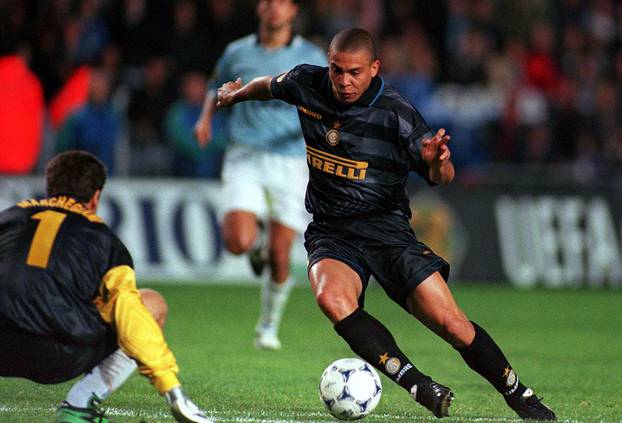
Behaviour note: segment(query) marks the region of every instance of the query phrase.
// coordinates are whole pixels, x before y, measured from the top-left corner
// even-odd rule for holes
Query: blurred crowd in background
[[[431,127],[446,127],[452,135],[453,158],[461,178],[472,178],[497,163],[540,164],[570,168],[578,181],[587,182],[618,172],[622,164],[622,1],[606,0],[302,0],[296,29],[324,49],[335,32],[356,25],[373,32],[378,42],[382,76],[406,96],[421,112]],[[215,117],[215,137],[207,149],[199,149],[191,133],[201,108],[210,72],[227,43],[256,30],[255,0],[0,0],[0,127],[13,127],[0,135],[0,173],[25,174],[41,171],[42,164],[56,152],[71,148],[89,149],[101,157],[114,175],[173,176],[218,178],[226,137],[223,129],[224,111]],[[21,92],[20,98],[30,98],[28,106],[11,106],[11,99]],[[26,124],[33,114],[43,116],[42,129]],[[16,146],[7,141],[15,135],[34,140],[29,147],[25,141]],[[26,95],[28,88],[41,94]]]

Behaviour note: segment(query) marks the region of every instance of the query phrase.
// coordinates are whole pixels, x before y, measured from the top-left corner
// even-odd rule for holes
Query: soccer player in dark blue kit
[[[388,329],[363,309],[365,288],[371,275],[375,277],[390,298],[455,348],[469,366],[492,384],[503,396],[508,405],[523,419],[556,420],[555,414],[521,382],[501,350],[485,330],[469,320],[456,303],[447,285],[449,264],[416,238],[409,224],[411,214],[405,188],[409,171],[414,171],[431,185],[450,183],[454,178],[454,168],[450,160],[449,137],[442,128],[434,134],[415,108],[378,76],[379,66],[373,38],[366,30],[356,28],[341,31],[331,41],[328,52],[329,68],[301,64],[283,75],[257,78],[244,85],[239,81],[225,83],[219,90],[218,103],[221,107],[248,100],[280,99],[297,106],[306,144],[310,178],[306,195],[306,206],[313,218],[304,235],[309,258],[309,278],[319,306],[351,349],[409,392],[414,399],[440,418],[448,415],[448,409],[454,396],[449,388],[436,382],[416,368],[400,349]]]

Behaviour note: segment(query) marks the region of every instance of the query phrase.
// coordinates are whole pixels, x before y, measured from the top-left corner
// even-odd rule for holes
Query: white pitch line
[[[222,411],[214,410],[206,410],[206,414],[217,419],[222,419],[239,423],[324,423],[335,420],[330,419],[326,413],[313,412],[305,413],[296,413],[297,417],[305,420],[300,420],[285,418],[255,417],[234,414]],[[171,420],[172,418],[168,412],[158,411],[147,412],[114,407],[105,407],[105,413],[110,416],[146,418],[147,419],[166,419]],[[381,422],[403,420],[412,421],[430,421],[430,418],[426,416],[398,416],[387,414],[372,413],[366,420],[369,421],[379,421]],[[13,407],[0,404],[0,415],[6,413],[18,413],[22,412],[39,413],[55,413],[56,407]],[[465,418],[458,416],[450,416],[448,421],[466,422],[490,422],[494,423],[503,422],[519,422],[519,418],[500,418],[478,417]],[[622,423],[622,421],[613,421],[603,420],[587,422],[581,420],[569,419],[560,419],[559,423]],[[316,418],[321,420],[310,420]]]

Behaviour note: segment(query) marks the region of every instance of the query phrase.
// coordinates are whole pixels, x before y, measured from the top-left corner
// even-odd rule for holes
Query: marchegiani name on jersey
[[[89,210],[82,204],[77,202],[74,198],[66,196],[59,196],[39,200],[35,199],[25,200],[17,203],[17,206],[22,208],[37,207],[51,207],[60,208],[82,215],[90,221],[93,222],[103,223],[103,220],[98,216]]]

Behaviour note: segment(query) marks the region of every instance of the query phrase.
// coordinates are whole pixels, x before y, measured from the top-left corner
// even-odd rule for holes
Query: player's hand
[[[194,127],[194,134],[197,141],[200,146],[203,147],[207,146],[210,142],[212,137],[212,132],[211,123],[209,119],[203,119],[199,118]]]
[[[431,138],[423,140],[422,145],[421,155],[424,161],[425,161],[431,166],[440,166],[450,158],[451,154],[450,150],[447,144],[451,137],[446,132],[444,128],[442,128]]]
[[[204,412],[197,407],[190,399],[186,397],[181,388],[178,386],[165,393],[165,397],[173,416],[177,422],[190,423],[214,423],[216,420],[206,417]]]
[[[224,83],[217,91],[217,107],[224,107],[229,106],[235,103],[235,99],[234,96],[237,91],[241,89],[243,85],[242,81],[239,77],[236,81],[228,82]]]

